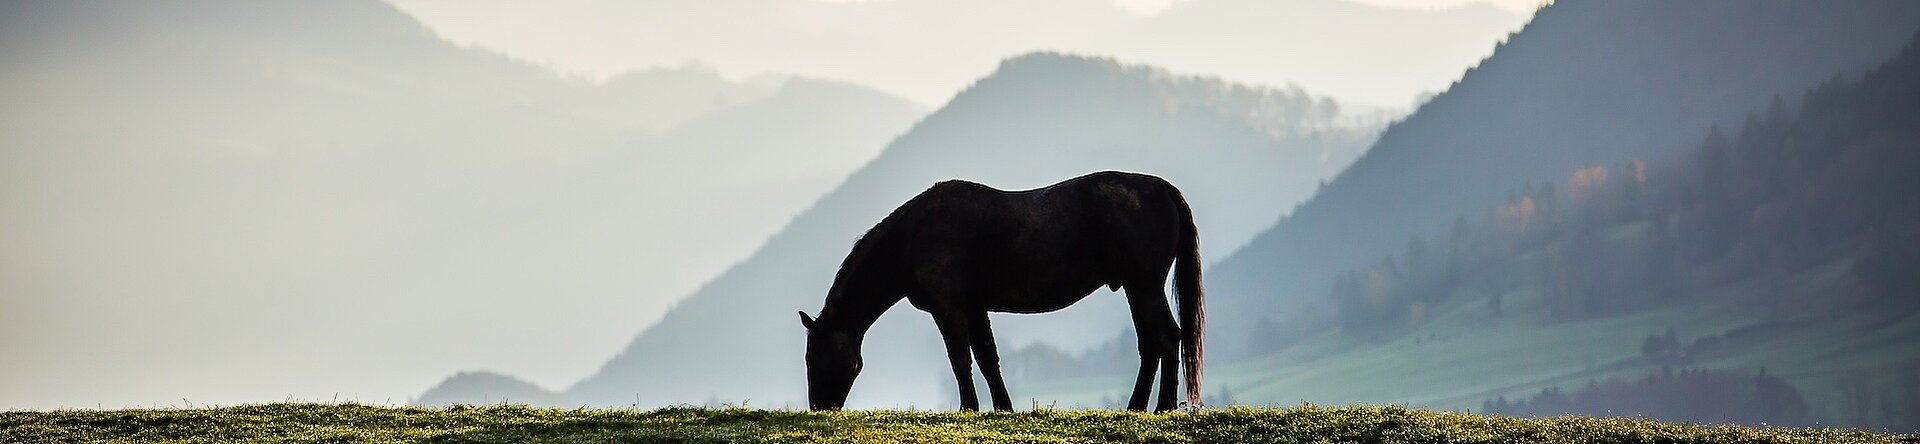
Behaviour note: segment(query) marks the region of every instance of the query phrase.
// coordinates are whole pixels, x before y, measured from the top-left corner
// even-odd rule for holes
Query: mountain
[[[429,392],[411,402],[421,405],[449,405],[459,403],[484,405],[488,404],[507,403],[539,405],[550,404],[554,402],[552,393],[538,386],[509,376],[491,372],[478,371],[476,372],[460,372],[449,378],[441,385],[463,387],[471,392],[462,395],[478,396],[472,399],[455,398],[451,399],[442,399],[437,396],[447,392]]]
[[[1749,113],[1740,126],[1702,128],[1698,140],[1669,158],[1590,165],[1543,184],[1517,185],[1498,209],[1459,219],[1447,233],[1406,239],[1405,248],[1338,275],[1331,296],[1340,318],[1339,328],[1222,372],[1238,399],[1260,402],[1409,402],[1436,408],[1472,408],[1509,415],[1630,415],[1680,422],[1856,427],[1895,431],[1920,430],[1920,350],[1910,345],[1920,332],[1920,281],[1909,272],[1920,260],[1920,202],[1912,198],[1920,152],[1920,33],[1897,58],[1860,76],[1833,79],[1804,94],[1787,95]]]
[[[634,270],[723,270],[745,258],[793,218],[867,162],[926,113],[917,103],[857,85],[795,76],[783,82],[771,96],[714,111],[659,134],[640,136],[618,142],[606,155],[592,158],[569,178],[557,181],[552,194],[575,196],[579,201],[551,232],[534,238],[545,244],[568,239],[574,251],[595,251],[606,255],[571,258],[574,267],[598,267],[605,278],[580,277],[582,281],[617,279],[629,282],[631,293],[608,297],[638,297],[669,301],[694,290],[702,277],[687,276],[672,286],[647,285],[656,276]],[[631,330],[652,320],[625,323]],[[499,230],[503,236],[520,230],[510,227]]]
[[[854,239],[900,203],[939,180],[959,177],[1007,189],[1033,188],[1099,169],[1121,169],[1161,175],[1181,187],[1190,199],[1203,236],[1202,253],[1229,251],[1280,216],[1287,203],[1303,198],[1372,140],[1372,126],[1352,126],[1337,104],[1293,88],[1252,87],[1093,58],[1041,52],[1013,58],[891,143],[877,158],[854,173],[749,257],[681,302],[594,375],[558,394],[560,405],[655,405],[679,402],[740,401],[763,405],[800,404],[802,400],[801,333],[793,311],[818,309],[837,266]],[[950,384],[932,327],[919,312],[903,306],[894,308],[872,331],[867,342],[867,365],[852,405],[937,405],[940,387]],[[1066,312],[1039,316],[999,316],[995,321],[1001,343],[1014,344],[1036,340],[1082,346],[1105,342],[1128,327],[1123,301],[1104,291]],[[418,399],[478,401],[480,393],[452,378]]]
[[[1920,165],[1920,34],[1896,58],[1866,73],[1825,82],[1790,105],[1780,99],[1725,132],[1716,126],[1677,163],[1586,167],[1560,194],[1569,204],[1555,214],[1537,213],[1541,225],[1526,232],[1486,236],[1496,248],[1478,248],[1457,276],[1436,276],[1442,281],[1517,283],[1496,301],[1475,292],[1428,288],[1422,293],[1456,296],[1465,304],[1511,307],[1498,316],[1545,318],[1547,325],[1587,319],[1624,318],[1643,333],[1636,355],[1615,366],[1676,380],[1708,372],[1744,373],[1735,381],[1756,380],[1754,394],[1775,398],[1769,402],[1680,400],[1715,384],[1704,380],[1667,390],[1646,390],[1660,377],[1643,377],[1634,385],[1615,383],[1574,388],[1580,378],[1565,377],[1487,395],[1487,406],[1508,414],[1589,412],[1604,409],[1671,420],[1843,426],[1910,433],[1920,429],[1920,352],[1910,345],[1920,334],[1920,282],[1910,271],[1920,264],[1920,203],[1909,194],[1920,185],[1913,172]],[[1685,312],[1686,322],[1660,324],[1639,315]],[[1654,366],[1689,368],[1676,379]],[[1710,418],[1714,415],[1745,411],[1745,417]],[[1586,379],[1630,379],[1591,373]]]
[[[578,89],[576,94],[556,98],[552,106],[579,114],[604,118],[632,128],[639,135],[654,134],[675,128],[691,120],[734,106],[765,98],[778,90],[779,83],[765,81],[777,76],[767,76],[759,81],[736,82],[725,79],[713,67],[692,62],[675,67],[659,67],[615,75],[595,87]]]
[[[193,402],[236,403],[411,392],[456,368],[495,367],[547,383],[576,379],[669,303],[737,259],[923,115],[920,105],[859,86],[815,79],[732,81],[698,65],[642,71],[596,83],[448,42],[388,4],[371,0],[271,1],[182,0],[132,3],[0,2],[0,225],[0,367],[0,404],[41,407],[144,405],[190,396]],[[696,254],[663,247],[672,241],[714,243]],[[686,198],[685,190],[714,190],[713,199]]]
[[[1213,269],[1209,277],[1213,335],[1220,357],[1248,356],[1256,340],[1248,335],[1266,318],[1295,331],[1314,331],[1332,323],[1326,296],[1338,271],[1365,265],[1400,248],[1412,235],[1443,233],[1450,221],[1495,207],[1515,184],[1544,182],[1585,166],[1618,163],[1632,158],[1661,159],[1696,142],[1702,127],[1735,125],[1749,110],[1762,109],[1773,95],[1798,93],[1837,75],[1853,75],[1889,57],[1920,25],[1920,4],[1898,1],[1818,2],[1811,1],[1729,2],[1568,1],[1543,8],[1528,25],[1446,91],[1387,129],[1369,151],[1297,210]]]

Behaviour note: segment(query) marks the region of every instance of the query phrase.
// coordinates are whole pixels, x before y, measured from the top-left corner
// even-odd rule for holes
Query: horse
[[[1197,233],[1189,205],[1176,187],[1157,176],[1104,170],[1026,191],[1004,191],[961,179],[939,182],[898,207],[857,240],[837,272],[818,317],[799,312],[807,333],[805,358],[810,409],[817,411],[841,409],[863,364],[860,347],[866,332],[884,312],[904,298],[932,317],[940,333],[957,383],[961,410],[979,410],[970,359],[977,358],[996,410],[1012,410],[987,314],[993,312],[1033,314],[1060,310],[1086,297],[1102,286],[1125,291],[1139,345],[1140,368],[1128,409],[1144,411],[1157,365],[1161,379],[1155,411],[1175,409],[1176,364],[1184,362],[1186,404],[1199,406],[1202,374],[1204,315]],[[1171,267],[1180,318],[1177,325],[1163,289]]]

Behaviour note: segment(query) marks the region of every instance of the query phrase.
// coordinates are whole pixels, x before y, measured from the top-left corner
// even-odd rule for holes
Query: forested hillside
[[[1455,219],[1498,204],[1517,183],[1554,181],[1576,168],[1666,157],[1695,144],[1703,127],[1737,125],[1747,112],[1764,108],[1775,95],[1796,95],[1836,75],[1854,75],[1891,57],[1920,26],[1920,3],[1897,1],[1708,1],[1692,2],[1568,0],[1553,3],[1447,91],[1387,129],[1368,153],[1285,219],[1214,269],[1209,279],[1214,336],[1224,360],[1255,355],[1249,335],[1264,319],[1304,333],[1332,325],[1335,316],[1326,294],[1338,272],[1366,264],[1401,248],[1413,234],[1444,232]]]
[[[1647,370],[1650,375],[1597,381],[1589,374],[1585,388],[1554,387],[1488,402],[1489,411],[1519,414],[1634,414],[1679,421],[1797,424],[1821,423],[1903,430],[1920,430],[1920,353],[1909,341],[1920,328],[1920,280],[1912,272],[1920,263],[1920,204],[1911,193],[1920,189],[1920,149],[1920,40],[1915,40],[1900,57],[1860,78],[1837,78],[1795,100],[1796,107],[1777,97],[1766,110],[1751,114],[1732,132],[1715,127],[1684,158],[1582,167],[1561,181],[1520,188],[1501,207],[1434,237],[1414,236],[1403,250],[1371,266],[1342,273],[1331,291],[1346,335],[1385,340],[1435,321],[1425,315],[1462,304],[1493,318],[1516,317],[1551,324],[1630,316],[1657,310],[1681,310],[1707,320],[1714,310],[1746,319],[1732,326],[1690,323],[1646,326],[1639,356],[1611,364],[1613,374]]]

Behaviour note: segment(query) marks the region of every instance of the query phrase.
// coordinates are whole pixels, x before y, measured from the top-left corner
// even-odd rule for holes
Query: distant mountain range
[[[1008,189],[1032,188],[1094,170],[1119,169],[1162,175],[1187,191],[1203,233],[1202,251],[1229,252],[1280,216],[1287,204],[1304,198],[1372,141],[1375,128],[1341,112],[1338,105],[1295,88],[1262,88],[1182,75],[1096,58],[1045,53],[1014,57],[889,145],[885,151],[795,220],[749,258],[687,298],[593,376],[557,394],[528,395],[524,385],[500,384],[495,374],[469,373],[446,380],[414,401],[423,405],[485,401],[510,392],[560,405],[659,405],[679,402],[748,401],[761,405],[802,404],[801,337],[794,310],[817,311],[835,269],[854,239],[900,203],[938,180],[961,177]],[[854,405],[931,405],[945,381],[934,332],[919,313],[902,305],[886,316],[867,339],[867,366]],[[1043,338],[1058,343],[1098,344],[1127,329],[1124,303],[1112,295],[1096,294],[1083,306],[1029,325],[1014,315],[995,320],[1004,343],[1019,343]],[[1062,331],[1082,332],[1080,337],[1064,337]]]
[[[1562,2],[1550,6],[1455,85],[1388,129],[1373,148],[1292,212],[1208,272],[1211,343],[1217,365],[1257,358],[1276,341],[1294,341],[1335,326],[1330,293],[1334,276],[1399,250],[1414,234],[1439,233],[1459,218],[1489,211],[1519,183],[1546,182],[1585,166],[1670,157],[1696,142],[1702,128],[1735,122],[1779,94],[1796,94],[1837,75],[1860,72],[1892,55],[1920,25],[1920,6],[1902,2]],[[1032,163],[1006,163],[986,150],[1045,144],[1051,158],[1090,152],[1057,143],[1063,136],[1018,131],[1038,120],[1066,129],[1088,120],[1089,134],[1128,134],[1124,129],[1189,132],[1169,139],[1208,140],[1184,125],[1098,124],[1130,96],[1108,93],[1086,100],[1085,109],[1061,108],[1068,101],[1036,99],[1069,94],[1100,82],[1071,80],[1002,92],[1028,66],[1054,66],[1061,72],[1085,72],[1038,57],[1014,58],[900,139],[752,258],[688,299],[596,375],[556,396],[560,404],[612,405],[741,400],[777,404],[800,397],[799,335],[779,333],[792,327],[789,311],[768,306],[813,308],[848,240],[922,185],[946,177],[966,177],[1009,188],[1040,185],[1072,172],[1047,175],[1009,171]],[[868,344],[872,365],[854,394],[855,404],[897,405],[938,398],[944,372],[925,324],[912,310],[895,309],[874,332],[882,339]],[[1268,161],[1261,171],[1215,170],[1210,174],[1163,173],[1199,200],[1234,196],[1211,180],[1317,176],[1276,173]],[[1117,316],[1096,302],[1086,309],[1051,316],[1051,341],[1116,336],[1081,326]],[[1236,247],[1240,238],[1233,227],[1207,227],[1208,215],[1200,217],[1211,256],[1223,234]],[[471,399],[451,380],[420,398],[427,403]],[[1280,199],[1236,198],[1229,205],[1198,201],[1195,210],[1255,206]],[[1134,151],[1107,151],[1082,169],[1138,158]],[[1036,101],[1019,107],[982,107],[987,98],[1016,96]],[[741,352],[686,361],[692,346]],[[968,158],[914,162],[919,153],[972,154]],[[899,165],[941,165],[919,175],[893,172]],[[1008,316],[1005,335],[1022,338],[1019,317]],[[1041,118],[1001,111],[990,119],[983,110],[1023,109]],[[1218,141],[1185,148],[1233,146]],[[1119,84],[1111,91],[1150,89]],[[814,257],[780,259],[792,251]]]
[[[270,1],[183,0],[121,3],[7,1],[0,9],[0,208],[6,229],[0,248],[0,331],[8,338],[45,338],[1,349],[0,403],[51,407],[192,396],[198,402],[254,402],[289,395],[318,400],[335,392],[408,393],[457,367],[493,364],[546,378],[571,379],[701,280],[738,259],[925,114],[922,105],[855,85],[804,77],[727,81],[699,66],[630,73],[597,84],[445,41],[393,6],[372,0]],[[110,388],[94,370],[145,366],[178,367],[180,372],[105,373],[129,387]],[[88,359],[64,359],[73,350],[91,350]],[[131,330],[155,342],[123,340]],[[358,361],[386,361],[377,373]],[[421,348],[424,343],[489,345]],[[180,375],[253,375],[229,379]]]

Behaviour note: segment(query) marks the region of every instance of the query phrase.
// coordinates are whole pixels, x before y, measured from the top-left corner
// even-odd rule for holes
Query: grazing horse
[[[1189,207],[1179,190],[1163,179],[1146,174],[1097,172],[1038,189],[1010,193],[960,179],[940,182],[900,206],[857,240],[838,271],[818,318],[799,313],[807,334],[806,360],[811,410],[841,409],[862,366],[860,350],[864,335],[881,314],[904,298],[931,315],[941,334],[957,382],[962,410],[978,410],[979,403],[973,384],[971,359],[978,359],[996,410],[1011,410],[987,312],[1040,313],[1061,310],[1102,287],[1124,288],[1138,340],[1141,366],[1128,408],[1144,411],[1157,365],[1161,376],[1156,412],[1175,408],[1176,364],[1185,361],[1185,402],[1198,406],[1201,383],[1204,321],[1197,233]],[[1180,318],[1178,326],[1163,290],[1170,267],[1173,271]]]

